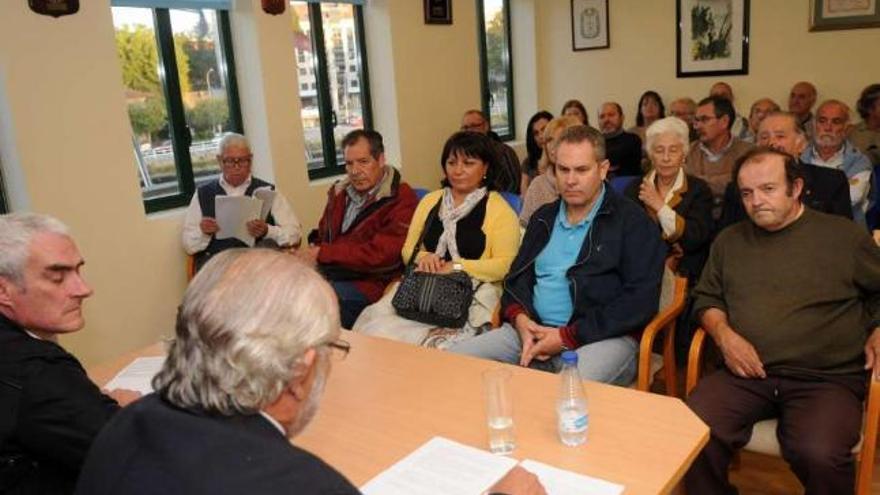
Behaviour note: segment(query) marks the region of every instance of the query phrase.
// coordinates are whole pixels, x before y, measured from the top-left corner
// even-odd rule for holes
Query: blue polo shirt
[[[566,203],[562,201],[553,228],[549,242],[537,257],[535,263],[536,283],[533,296],[534,307],[540,320],[543,325],[556,327],[567,325],[573,312],[573,304],[566,272],[576,261],[592,223],[604,199],[606,186],[603,184],[599,197],[586,217],[574,225],[568,223]]]

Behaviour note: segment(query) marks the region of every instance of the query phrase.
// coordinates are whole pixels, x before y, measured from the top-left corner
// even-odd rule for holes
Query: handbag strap
[[[439,209],[443,200],[442,196],[435,206],[430,210],[417,242],[409,259],[406,265],[406,269],[408,272],[420,250],[427,231],[432,222],[439,216]]]

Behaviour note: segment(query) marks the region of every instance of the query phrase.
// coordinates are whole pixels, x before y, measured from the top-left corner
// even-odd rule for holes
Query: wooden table
[[[345,361],[335,361],[316,418],[294,443],[322,457],[359,486],[437,435],[480,448],[488,449],[481,378],[481,371],[502,365],[511,369],[517,448],[512,456],[518,459],[529,458],[562,468],[624,485],[626,494],[651,494],[671,492],[709,438],[709,429],[678,399],[585,381],[590,410],[590,429],[587,444],[572,448],[561,445],[556,433],[555,403],[559,379],[556,375],[345,332],[342,337],[352,344],[351,352]],[[135,354],[131,354],[90,373],[97,382],[104,383]],[[161,355],[162,345],[155,345],[136,355]]]

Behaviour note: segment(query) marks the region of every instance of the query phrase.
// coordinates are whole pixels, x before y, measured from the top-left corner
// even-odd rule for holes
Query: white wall
[[[78,15],[55,19],[31,13],[24,2],[0,2],[0,158],[14,208],[52,213],[71,225],[87,262],[86,275],[97,291],[86,305],[87,327],[82,331],[62,341],[89,364],[153,342],[172,332],[175,312],[184,289],[184,258],[179,239],[181,210],[146,216],[138,186],[108,0],[83,1]],[[463,109],[480,106],[475,1],[455,0],[453,26],[424,25],[421,1],[411,0],[371,0],[367,6],[368,51],[376,126],[386,137],[389,159],[402,167],[405,178],[418,187],[434,187],[440,178],[439,154],[446,137],[457,129]],[[714,79],[676,79],[674,65],[674,2],[615,0],[611,4],[611,50],[571,52],[569,0],[512,0],[512,13],[517,133],[522,139],[526,120],[541,106],[557,113],[566,98],[581,97],[593,114],[604,99],[618,99],[631,117],[637,96],[645,89],[656,88],[668,100],[680,95],[702,96]],[[273,179],[290,200],[307,229],[313,228],[320,214],[329,181],[307,181],[290,21],[287,15],[274,17],[261,12],[258,0],[238,0],[231,19],[245,128],[254,144],[257,173]],[[870,51],[880,45],[880,29],[807,33],[807,1],[752,2],[751,75],[724,78],[734,86],[743,112],[749,101],[765,94],[784,102],[791,82],[800,79],[814,80],[823,96],[839,96],[851,103],[864,85],[880,80],[880,65],[868,62]]]
[[[116,55],[109,0],[82,1],[78,14],[57,19],[32,14],[25,2],[0,2],[0,157],[14,210],[31,210],[53,214],[69,224],[87,261],[86,274],[96,293],[85,305],[85,330],[63,338],[61,342],[86,363],[100,362],[173,333],[174,315],[185,287],[184,257],[179,238],[182,213],[180,209],[153,215],[144,214],[132,151],[119,62]],[[373,108],[378,130],[385,134],[391,162],[400,165],[407,180],[420,187],[436,187],[440,176],[439,153],[445,138],[457,129],[463,109],[479,106],[478,56],[476,50],[476,11],[472,2],[457,2],[453,26],[424,26],[421,3],[410,0],[373,0],[367,8],[368,53],[374,97]],[[290,16],[269,16],[260,11],[260,0],[238,0],[232,13],[233,37],[244,124],[255,154],[255,174],[271,179],[287,195],[307,230],[315,226],[322,210],[330,180],[309,182],[306,170]]]
[[[786,107],[789,88],[798,80],[811,80],[819,88],[819,99],[837,97],[853,105],[863,87],[880,80],[880,65],[875,54],[880,44],[880,28],[819,32],[808,32],[809,2],[802,0],[751,1],[750,56],[749,75],[739,76],[687,78],[677,79],[675,73],[675,1],[615,0],[610,2],[610,49],[574,52],[571,48],[570,2],[566,0],[542,0],[537,3],[537,34],[539,103],[556,113],[568,98],[579,98],[584,102],[594,122],[599,105],[605,100],[615,100],[623,105],[628,125],[635,125],[635,108],[639,95],[648,88],[658,91],[667,103],[680,96],[690,96],[696,100],[707,95],[712,82],[722,79],[734,86],[737,111],[746,115],[752,102],[760,97],[769,96]]]

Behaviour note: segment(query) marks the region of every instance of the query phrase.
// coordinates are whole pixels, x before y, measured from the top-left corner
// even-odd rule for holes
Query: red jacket
[[[390,174],[386,173],[381,187],[375,197],[366,204],[347,232],[342,233],[341,228],[348,197],[346,190],[348,180],[339,181],[328,191],[328,200],[317,229],[310,237],[310,242],[320,245],[318,257],[319,268],[329,280],[350,280],[372,303],[381,298],[386,286],[402,273],[403,265],[401,253],[411,219],[418,201],[412,189],[401,180],[400,173],[392,167],[388,167]]]

